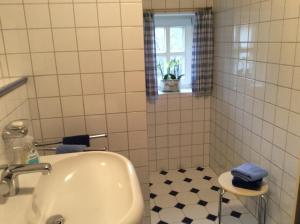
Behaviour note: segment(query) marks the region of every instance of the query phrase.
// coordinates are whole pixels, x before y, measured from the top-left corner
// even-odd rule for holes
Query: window
[[[192,51],[193,15],[183,14],[174,15],[166,14],[160,14],[155,16],[155,31],[157,71],[157,78],[159,89],[161,94],[163,82],[162,81],[164,75],[168,73],[168,63],[175,59],[179,65],[176,70],[179,75],[183,75],[180,80],[180,92],[191,92],[191,69]],[[175,71],[175,68],[172,69]]]

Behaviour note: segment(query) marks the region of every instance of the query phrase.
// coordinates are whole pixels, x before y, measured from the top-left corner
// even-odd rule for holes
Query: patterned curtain
[[[192,87],[193,95],[198,96],[210,95],[212,93],[213,71],[213,53],[214,49],[213,31],[213,15],[211,7],[206,9],[202,9],[195,13],[195,20],[193,36],[192,64]]]
[[[144,44],[145,63],[146,85],[146,91],[147,97],[149,101],[152,101],[156,99],[158,95],[157,77],[156,62],[156,56],[155,35],[155,30],[154,17],[153,13],[149,12],[145,12],[144,15]]]

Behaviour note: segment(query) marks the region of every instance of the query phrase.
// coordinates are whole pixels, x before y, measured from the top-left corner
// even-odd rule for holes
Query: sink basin
[[[134,169],[130,161],[118,154],[107,152],[90,152],[86,153],[75,153],[64,155],[64,158],[53,163],[51,175],[41,176],[35,188],[32,198],[32,202],[26,214],[27,223],[34,224],[48,224],[50,219],[58,215],[63,217],[66,224],[136,224],[140,223],[143,213],[144,205],[139,183]]]

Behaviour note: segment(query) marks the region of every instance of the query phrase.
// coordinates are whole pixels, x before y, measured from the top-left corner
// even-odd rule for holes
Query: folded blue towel
[[[232,181],[233,186],[246,189],[253,190],[259,190],[262,184],[262,179],[256,180],[258,181],[253,181],[251,182],[245,181],[237,177],[234,177]]]
[[[261,179],[267,176],[268,174],[268,172],[264,169],[254,164],[250,163],[245,163],[240,166],[235,168],[231,170],[231,174],[235,177],[237,177],[245,181],[251,182],[252,181],[256,181]]]
[[[87,147],[84,145],[66,145],[62,144],[62,145],[57,146],[56,150],[56,154],[62,154],[69,153],[80,152],[85,151],[83,150]]]

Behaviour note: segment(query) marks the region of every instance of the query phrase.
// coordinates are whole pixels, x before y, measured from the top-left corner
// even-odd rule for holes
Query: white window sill
[[[180,91],[176,92],[163,92],[159,90],[158,93],[158,95],[175,94],[179,94],[183,93],[181,94],[188,93],[192,93],[192,89],[190,88],[186,89],[180,89]]]

